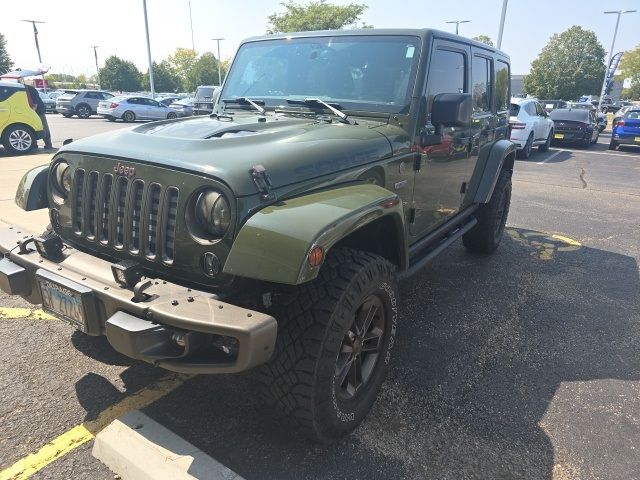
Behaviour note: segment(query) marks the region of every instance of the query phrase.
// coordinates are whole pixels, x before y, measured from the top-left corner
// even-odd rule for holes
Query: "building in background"
[[[524,89],[523,84],[525,75],[511,75],[511,97],[527,97],[523,90]]]

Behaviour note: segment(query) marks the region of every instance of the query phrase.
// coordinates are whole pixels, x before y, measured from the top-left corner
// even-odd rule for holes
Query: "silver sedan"
[[[176,111],[165,105],[153,99],[142,96],[117,96],[105,101],[98,102],[97,113],[110,121],[121,119],[126,122],[133,122],[137,120],[156,120],[178,118]]]

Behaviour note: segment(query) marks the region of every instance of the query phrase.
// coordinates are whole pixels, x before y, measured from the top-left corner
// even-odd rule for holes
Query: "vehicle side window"
[[[434,96],[443,93],[465,93],[466,62],[465,55],[461,52],[442,49],[436,49],[433,53],[429,69],[428,87],[427,94],[427,111],[431,113],[431,108]]]
[[[90,99],[102,99],[102,96],[100,95],[96,92],[86,92],[85,97],[85,98]]]
[[[497,60],[494,65],[495,71],[495,96],[496,110],[499,112],[508,110],[510,103],[510,81],[509,66],[505,61]]]
[[[106,92],[102,92],[101,94],[103,99],[107,100],[108,99],[112,98],[114,95],[111,94]]]
[[[536,116],[536,111],[533,103],[529,103],[525,105],[525,110],[528,114],[532,116]]]
[[[148,106],[159,107],[161,106],[158,102],[152,99],[146,99],[145,102]]]
[[[133,104],[135,105],[139,104],[139,99],[137,98],[129,98],[127,101],[128,104]]]
[[[487,58],[478,56],[473,56],[472,75],[472,82],[473,104],[474,113],[490,111],[490,94],[489,90],[490,80],[490,75],[489,62]]]
[[[543,110],[540,104],[539,103],[535,103],[536,115],[540,116],[544,116]]]
[[[4,101],[14,94],[18,89],[10,87],[0,87],[0,101]]]

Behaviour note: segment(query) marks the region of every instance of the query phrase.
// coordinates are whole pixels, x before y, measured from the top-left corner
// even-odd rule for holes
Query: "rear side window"
[[[433,57],[429,69],[427,99],[428,111],[430,112],[434,96],[443,93],[465,93],[466,61],[464,53],[450,50],[438,49],[433,52]]]
[[[510,92],[510,81],[509,66],[505,61],[497,60],[494,65],[495,71],[495,93],[496,109],[498,112],[507,110],[509,108]],[[510,115],[514,115],[512,112]]]
[[[6,100],[17,91],[20,90],[14,87],[1,86],[0,89],[0,101],[4,101]]]
[[[516,116],[518,115],[520,110],[520,106],[512,103],[510,106],[509,115],[512,116]]]
[[[490,111],[490,95],[488,90],[490,82],[490,74],[489,61],[486,57],[474,56],[473,60],[472,73],[473,108],[475,113]]]
[[[628,111],[625,113],[623,118],[626,119],[640,119],[640,111],[634,111]]]

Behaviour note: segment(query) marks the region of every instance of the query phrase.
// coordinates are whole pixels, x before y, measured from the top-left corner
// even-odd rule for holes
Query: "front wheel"
[[[476,217],[478,222],[473,228],[463,235],[463,243],[468,251],[480,253],[492,253],[499,245],[503,234],[509,210],[512,189],[511,178],[511,172],[503,169],[500,173],[493,193],[489,203],[482,205]]]
[[[28,153],[37,147],[37,141],[34,133],[30,128],[20,125],[12,125],[5,130],[2,137],[2,143],[5,149],[10,153],[15,155],[19,155]]]
[[[167,115],[167,119],[173,119],[177,118],[177,114],[173,112],[169,112]]]
[[[275,351],[270,362],[261,368],[261,382],[266,402],[312,439],[324,442],[347,434],[359,425],[371,408],[386,375],[394,342],[398,318],[397,303],[397,286],[395,268],[390,262],[380,256],[349,248],[336,247],[330,251],[317,279],[295,287],[279,295],[274,314],[279,321],[279,328]]]

